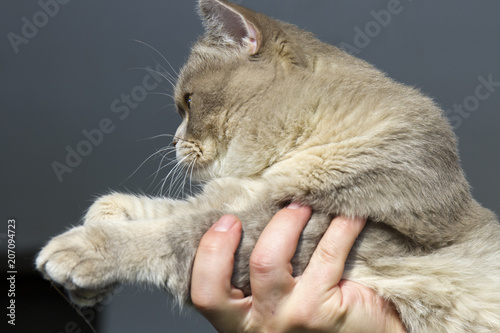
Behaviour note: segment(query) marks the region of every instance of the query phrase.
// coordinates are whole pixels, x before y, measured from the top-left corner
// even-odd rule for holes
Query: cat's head
[[[302,48],[314,39],[311,35],[294,27],[226,1],[214,0],[199,0],[199,9],[206,31],[193,47],[189,59],[181,71],[175,90],[175,101],[179,112],[183,119],[174,139],[178,160],[185,165],[192,165],[194,178],[203,179],[225,176],[256,176],[300,143],[304,135],[305,123],[309,118],[305,111],[297,112],[308,103],[301,95],[305,93],[304,87],[314,62]]]
[[[328,158],[339,160],[343,163],[361,163],[350,159],[354,156],[380,156],[378,163],[385,163],[389,159],[406,162],[409,169],[421,164],[421,169],[440,169],[440,161],[449,157],[453,168],[459,168],[454,136],[441,111],[432,101],[413,88],[398,84],[367,63],[316,39],[312,34],[224,0],[199,0],[199,10],[206,32],[193,46],[187,63],[181,70],[175,90],[175,102],[183,120],[176,133],[175,141],[178,161],[188,167],[189,173],[197,179],[206,179],[231,176],[250,177],[261,175],[276,163],[286,160],[301,150],[305,151],[312,147],[325,147],[331,144]],[[310,154],[323,160],[328,157],[319,152]],[[347,151],[352,152],[348,157],[341,154]]]

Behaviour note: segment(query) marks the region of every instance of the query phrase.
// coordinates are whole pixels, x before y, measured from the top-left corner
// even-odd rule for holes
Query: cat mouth
[[[176,152],[176,156],[178,163],[187,164],[196,164],[197,161],[202,159],[203,155],[203,151],[200,146],[195,142],[184,140],[175,143]]]
[[[184,170],[191,179],[198,181],[203,181],[215,178],[214,168],[214,164],[216,161],[218,156],[215,142],[208,140],[203,140],[203,145],[199,142],[192,140],[188,140],[184,139],[177,142],[175,146],[176,150],[176,154],[177,164],[181,165]]]

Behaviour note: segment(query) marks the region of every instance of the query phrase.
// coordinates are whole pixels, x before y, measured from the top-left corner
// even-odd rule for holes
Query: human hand
[[[366,219],[348,219],[340,217],[334,219],[319,244],[302,276],[293,277],[290,261],[295,252],[299,237],[311,214],[311,208],[292,204],[275,215],[261,235],[252,253],[250,261],[250,276],[252,295],[245,297],[242,291],[235,288],[231,285],[234,257],[241,235],[241,223],[236,216],[226,215],[216,222],[201,240],[193,267],[191,293],[193,304],[211,323],[220,332],[368,332],[373,333],[384,332],[406,332],[397,313],[391,305],[372,290],[354,282],[341,279],[346,259],[354,242],[366,223]]]

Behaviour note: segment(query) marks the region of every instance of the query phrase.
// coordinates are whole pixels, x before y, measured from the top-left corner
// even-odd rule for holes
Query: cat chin
[[[191,180],[197,182],[207,182],[214,179],[222,177],[219,175],[215,174],[210,166],[203,166],[205,167],[195,166],[197,167],[193,167],[192,173],[190,175]]]
[[[193,170],[193,172],[190,176],[191,181],[197,182],[204,183],[218,179],[227,178],[247,178],[243,175],[222,172],[216,168],[207,166],[208,167],[201,168],[197,170]]]
[[[233,166],[231,167],[223,163],[223,159],[216,159],[210,162],[200,163],[199,162],[192,166],[191,165],[191,169],[188,169],[189,176],[192,181],[199,182],[207,182],[216,179],[231,177],[240,178],[244,178],[252,175],[249,175],[239,172],[245,168],[242,166],[238,168]]]

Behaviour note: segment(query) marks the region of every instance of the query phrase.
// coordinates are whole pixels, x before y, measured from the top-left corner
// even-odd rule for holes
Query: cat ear
[[[237,45],[241,47],[251,55],[256,54],[259,50],[261,42],[261,35],[255,24],[251,22],[251,11],[227,1],[217,0],[199,0],[199,10],[203,20],[207,33],[215,37],[222,44],[228,43]]]

